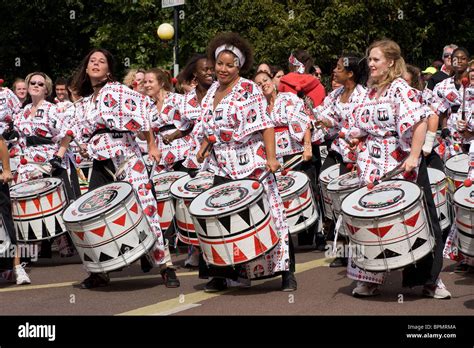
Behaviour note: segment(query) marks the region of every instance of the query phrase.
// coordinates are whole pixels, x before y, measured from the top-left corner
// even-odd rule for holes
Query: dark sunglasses
[[[443,54],[443,58],[447,58],[451,57],[451,54],[447,53],[448,54]]]
[[[43,87],[45,84],[43,82],[35,81],[30,81],[30,85],[38,85],[39,87]]]

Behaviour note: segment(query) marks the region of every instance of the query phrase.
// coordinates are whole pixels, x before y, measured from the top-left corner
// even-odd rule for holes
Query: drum
[[[461,186],[467,177],[469,169],[469,156],[466,154],[458,154],[448,159],[445,164],[445,169],[446,175],[448,179],[448,189],[451,197],[452,197],[457,188]]]
[[[133,189],[132,185],[127,182],[114,182],[97,188],[83,195],[69,205],[63,213],[64,222],[69,231],[72,240],[87,270],[93,273],[102,273],[119,269],[132,263],[150,250],[156,241],[156,237],[151,228]]]
[[[175,215],[172,197],[170,193],[170,188],[173,183],[178,179],[182,177],[187,175],[187,173],[179,171],[172,171],[170,172],[162,172],[154,175],[153,180],[155,191],[155,196],[157,201],[158,215],[160,218],[160,226],[163,232],[167,230],[171,224]]]
[[[371,190],[366,187],[361,188],[346,196],[343,200],[341,206],[343,225],[351,242],[356,248],[352,261],[359,267],[365,270],[374,272],[398,269],[414,263],[430,253],[434,246],[434,238],[430,230],[424,206],[423,193],[419,186],[411,182],[402,180],[390,180],[380,183]]]
[[[92,161],[81,161],[81,163],[77,164],[77,173],[79,181],[80,186],[81,194],[88,193],[89,183],[91,179],[91,178],[93,163]]]
[[[189,211],[194,220],[194,223],[205,261],[210,264],[217,266],[231,266],[247,262],[257,258],[275,247],[279,241],[279,237],[270,213],[270,209],[261,184],[256,190],[252,186],[254,180],[241,179],[212,187],[197,196],[190,204]]]
[[[326,145],[319,145],[321,161],[321,163],[324,163],[324,161],[326,158],[328,154],[328,149]]]
[[[428,174],[432,193],[438,216],[441,229],[444,230],[450,227],[451,224],[450,215],[448,211],[447,188],[447,184],[446,175],[442,171],[432,168],[428,168]]]
[[[284,175],[278,173],[276,174],[277,186],[285,207],[290,234],[296,234],[307,229],[317,221],[318,217],[318,213],[316,208],[316,204],[308,176],[301,172],[291,171]]]
[[[340,164],[336,164],[322,171],[319,178],[320,182],[321,192],[325,217],[332,220],[334,219],[333,214],[332,204],[332,200],[327,190],[328,185],[331,181],[339,176],[340,168],[339,169]]]
[[[459,250],[462,254],[471,258],[474,257],[474,232],[473,228],[474,210],[474,186],[468,187],[462,186],[455,191],[453,198],[456,219],[455,221],[457,229],[457,245]]]
[[[41,179],[33,180],[14,185],[10,189],[10,195],[12,203],[12,215],[19,242],[32,242],[54,238],[66,232],[66,228],[61,217],[61,214],[68,203],[62,180],[58,178],[43,178]]]
[[[10,235],[9,235],[7,230],[5,226],[3,218],[0,215],[0,257],[7,257],[9,252],[9,250],[12,244],[11,243]]]
[[[193,221],[188,209],[191,202],[196,196],[213,186],[214,174],[207,172],[200,172],[192,179],[188,174],[180,178],[173,183],[170,188],[170,192],[175,200],[175,204],[176,220],[179,240],[184,243],[187,244],[199,246],[199,242],[196,233]]]
[[[353,192],[359,188],[360,184],[360,180],[357,174],[354,170],[353,172],[347,173],[337,177],[330,182],[327,187],[327,191],[332,203],[333,214],[336,220],[340,214],[342,200],[349,194]],[[345,235],[345,229],[340,229],[339,232],[341,235]]]

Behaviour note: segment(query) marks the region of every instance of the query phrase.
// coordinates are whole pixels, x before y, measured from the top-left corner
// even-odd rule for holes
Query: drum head
[[[469,209],[474,209],[474,186],[469,187],[461,186],[456,190],[454,194],[453,199],[456,204],[466,208]]]
[[[437,169],[433,168],[427,168],[428,171],[429,181],[431,185],[435,185],[441,182],[446,179],[446,175],[441,171]]]
[[[177,180],[171,185],[170,192],[174,197],[182,199],[192,199],[201,193],[213,186],[214,174],[209,172],[200,172],[193,179],[188,175],[182,177]]]
[[[286,175],[282,175],[281,172],[275,174],[276,175],[278,190],[282,198],[283,199],[296,193],[300,191],[309,181],[309,179],[306,174],[300,172],[294,171],[290,171]]]
[[[259,185],[258,189],[255,189],[251,186],[256,182],[255,180],[241,179],[215,186],[198,195],[191,203],[189,207],[190,214],[199,217],[204,217],[225,216],[239,211],[253,203],[263,195],[263,185]]]
[[[126,199],[133,191],[132,185],[127,182],[115,182],[101,186],[81,196],[75,201],[68,205],[63,214],[63,220],[66,222],[73,222],[71,223],[87,220],[96,217],[111,210],[126,200]]]
[[[408,181],[402,180],[391,180],[380,183],[370,190],[366,187],[363,187],[346,196],[342,202],[341,207],[342,212],[352,217],[368,219],[390,215],[404,209],[408,208],[421,199],[421,190],[418,185]]]
[[[327,187],[328,191],[342,191],[354,189],[359,187],[360,185],[360,180],[358,175],[356,171],[348,173],[347,173],[340,176],[334,179],[329,183]]]
[[[452,157],[447,160],[445,164],[446,169],[451,171],[454,172],[462,173],[467,175],[469,168],[469,156],[466,154],[460,154]]]
[[[185,172],[177,171],[170,172],[166,172],[157,174],[153,176],[153,183],[155,188],[156,196],[156,201],[167,200],[170,198],[170,188],[173,183],[180,178],[189,175]]]
[[[328,184],[334,179],[338,177],[339,177],[339,172],[340,172],[339,168],[340,164],[336,164],[332,166],[331,166],[323,171],[320,175],[320,181],[324,182],[324,183]]]
[[[58,178],[41,178],[43,179],[38,179],[24,182],[13,186],[10,189],[10,198],[27,198],[34,197],[45,194],[54,190],[62,184],[62,180]]]

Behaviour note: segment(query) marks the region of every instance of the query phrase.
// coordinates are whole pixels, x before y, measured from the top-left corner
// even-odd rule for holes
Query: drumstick
[[[405,171],[404,170],[401,166],[402,165],[399,165],[392,170],[388,172],[378,180],[375,181],[370,183],[367,185],[368,189],[372,189],[375,185],[377,185],[383,181],[389,180],[395,176],[400,174]],[[406,176],[405,173],[404,176]]]
[[[216,137],[212,134],[207,137],[208,142],[206,146],[203,151],[202,155],[203,157],[206,153],[206,152],[210,151],[211,147],[213,146],[216,141]]]
[[[272,173],[269,169],[268,171],[265,172],[258,180],[253,183],[252,184],[252,188],[256,190],[257,189],[259,188],[261,183]]]
[[[153,176],[154,171],[155,171],[158,164],[156,161],[153,161],[153,164],[150,172],[149,181],[145,186],[147,190],[150,190],[152,188],[153,184],[152,182]]]
[[[461,113],[462,119],[464,122],[465,120],[465,102],[466,90],[469,84],[469,80],[467,77],[463,77],[461,80],[461,82],[464,88],[463,89],[462,107]]]
[[[287,175],[288,171],[289,171],[298,165],[303,161],[303,157],[302,155],[300,156],[296,156],[291,159],[291,160],[284,164],[283,169],[281,172],[282,175]]]
[[[72,130],[68,130],[66,133],[67,136],[71,137],[75,144],[80,148],[81,148],[81,146],[78,142],[74,136],[74,132]]]
[[[80,98],[71,104],[70,104],[64,108],[62,108],[58,109],[59,112],[63,112],[65,111],[76,104],[82,101],[83,101],[84,98],[82,97]]]

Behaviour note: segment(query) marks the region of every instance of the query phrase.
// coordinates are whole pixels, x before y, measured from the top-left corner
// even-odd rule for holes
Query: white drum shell
[[[339,176],[339,168],[340,164],[336,164],[322,171],[319,178],[322,198],[325,217],[332,220],[334,219],[333,214],[332,200],[327,190],[327,186],[331,181]]]
[[[428,175],[429,177],[431,190],[436,208],[439,221],[441,229],[444,230],[451,226],[451,222],[450,215],[448,209],[448,204],[447,191],[448,187],[446,176],[442,171],[432,168],[428,168]]]
[[[474,257],[474,231],[473,227],[474,223],[474,187],[466,187],[462,186],[455,192],[453,201],[454,205],[456,220],[458,249],[463,254],[471,258]]]

